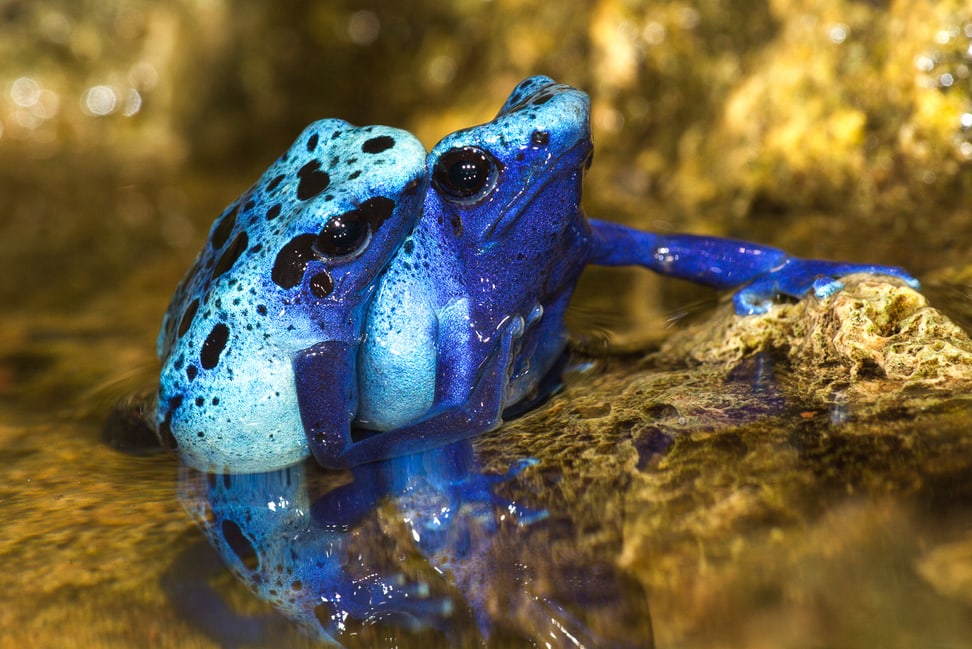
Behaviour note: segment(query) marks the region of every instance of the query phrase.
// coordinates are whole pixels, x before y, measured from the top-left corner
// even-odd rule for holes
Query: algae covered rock
[[[717,639],[738,646],[759,646],[765,636],[784,644],[818,633],[832,646],[894,646],[894,632],[903,628],[948,640],[964,633],[961,618],[968,595],[964,572],[951,577],[946,565],[954,557],[966,557],[967,544],[927,548],[920,539],[943,534],[939,515],[972,500],[972,402],[966,396],[972,383],[972,343],[966,333],[916,291],[894,280],[862,275],[845,278],[846,288],[828,297],[778,305],[762,316],[738,317],[726,303],[708,317],[671,335],[658,351],[609,356],[568,377],[566,391],[547,406],[474,441],[478,452],[499,471],[515,458],[530,454],[541,463],[508,487],[518,498],[549,510],[571,540],[556,536],[522,548],[528,564],[541,546],[551,549],[563,564],[630,576],[648,599],[656,643],[708,647]],[[834,591],[872,602],[867,625],[843,611]]]
[[[842,398],[887,399],[890,394],[922,387],[954,390],[960,384],[972,385],[972,342],[965,332],[926,300],[920,292],[893,279],[861,275],[845,278],[845,288],[823,299],[811,297],[794,304],[778,304],[762,316],[736,316],[726,304],[710,319],[679,332],[666,341],[659,355],[670,362],[682,359],[697,363],[733,363],[752,353],[770,351],[785,355],[791,367],[794,390],[825,402],[840,391]]]

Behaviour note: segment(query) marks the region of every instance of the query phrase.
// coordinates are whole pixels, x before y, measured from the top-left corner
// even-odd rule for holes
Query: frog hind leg
[[[590,219],[595,239],[590,263],[602,265],[639,265],[664,275],[679,278],[720,289],[737,288],[733,301],[736,312],[742,316],[766,312],[778,296],[783,295],[800,299],[812,291],[819,297],[829,296],[844,286],[838,278],[855,273],[869,273],[897,277],[916,289],[919,282],[903,269],[891,266],[860,264],[792,257],[780,249],[744,241],[688,234],[659,234],[637,230],[618,224]]]

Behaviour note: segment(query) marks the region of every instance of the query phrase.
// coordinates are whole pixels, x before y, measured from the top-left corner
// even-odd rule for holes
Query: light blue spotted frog
[[[158,431],[163,442],[175,441],[188,463],[217,470],[261,471],[298,462],[308,455],[294,379],[294,360],[308,349],[328,349],[334,357],[353,364],[363,331],[365,313],[381,273],[415,225],[426,190],[425,149],[410,133],[382,126],[358,128],[339,120],[322,120],[306,128],[292,147],[265,172],[258,182],[215,221],[206,244],[178,288],[164,319],[156,348],[163,361],[157,410]],[[355,388],[335,369],[314,377],[323,392],[330,392],[336,409],[353,413]]]
[[[497,428],[506,409],[529,406],[541,399],[568,343],[563,317],[578,277],[587,264],[635,265],[721,289],[738,288],[732,299],[738,314],[763,313],[778,296],[827,295],[843,287],[838,277],[859,271],[891,275],[917,286],[917,281],[900,268],[793,258],[773,247],[712,237],[656,234],[586,217],[581,208],[582,179],[592,156],[588,96],[579,90],[539,75],[520,82],[492,122],[448,134],[427,155],[409,134],[380,126],[356,129],[334,119],[313,124],[255,186],[216,221],[200,257],[178,290],[166,314],[158,348],[163,362],[157,414],[160,436],[174,441],[192,466],[214,471],[269,471],[313,455],[324,468],[342,468],[424,450]]]

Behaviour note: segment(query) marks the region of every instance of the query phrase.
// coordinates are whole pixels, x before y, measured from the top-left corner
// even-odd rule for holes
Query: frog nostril
[[[532,132],[531,137],[531,144],[538,146],[547,146],[549,143],[549,132],[545,131],[537,130]]]
[[[310,280],[309,287],[312,293],[320,299],[326,298],[333,291],[333,281],[329,273],[322,271],[313,276]]]
[[[418,177],[409,182],[403,189],[403,194],[408,196],[415,195],[421,185],[421,181]]]

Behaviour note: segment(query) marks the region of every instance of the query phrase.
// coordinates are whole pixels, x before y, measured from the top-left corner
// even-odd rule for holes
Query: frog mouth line
[[[483,238],[487,239],[502,235],[515,224],[531,202],[556,179],[560,178],[563,173],[568,170],[575,170],[580,171],[583,161],[592,149],[591,139],[587,136],[556,157],[549,155],[534,175],[546,178],[541,183],[529,183],[518,192],[499,210],[500,216],[483,232]]]

